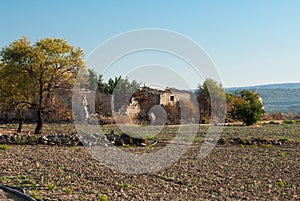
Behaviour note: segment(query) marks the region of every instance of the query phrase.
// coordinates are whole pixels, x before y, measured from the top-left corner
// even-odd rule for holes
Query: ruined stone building
[[[141,121],[146,121],[147,123],[155,118],[155,111],[151,113],[151,109],[155,106],[161,106],[166,113],[167,122],[165,123],[172,124],[177,124],[181,122],[179,121],[184,121],[188,122],[195,121],[195,117],[194,117],[197,113],[197,105],[195,102],[196,99],[194,93],[182,90],[172,88],[168,88],[164,90],[153,89],[148,87],[143,87],[140,91],[134,94],[133,95],[129,104],[127,108],[127,113],[131,118],[135,118]],[[161,110],[157,107],[156,112]]]

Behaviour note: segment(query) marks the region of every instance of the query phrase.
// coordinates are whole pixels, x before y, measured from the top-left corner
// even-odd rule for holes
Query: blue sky
[[[3,0],[0,3],[1,30],[0,47],[4,47],[16,39],[26,36],[32,41],[46,37],[58,37],[68,40],[70,44],[81,47],[87,55],[102,42],[118,34],[135,29],[150,28],[159,28],[172,30],[185,35],[199,44],[209,55],[215,64],[225,87],[253,85],[272,83],[300,82],[300,1],[296,0],[278,1],[280,0],[226,1],[203,1],[199,0],[191,1],[128,0],[108,1],[83,1],[31,0],[27,1]]]

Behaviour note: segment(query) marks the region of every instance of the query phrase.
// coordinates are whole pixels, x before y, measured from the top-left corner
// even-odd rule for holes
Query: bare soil
[[[38,145],[10,145],[7,150],[0,150],[0,183],[15,186],[23,187],[27,193],[37,199],[44,200],[107,200],[154,200],[300,200],[300,145],[295,143],[278,146],[247,146],[233,145],[227,146],[217,145],[205,159],[200,160],[198,157],[201,144],[196,141],[186,154],[171,166],[156,173],[138,175],[118,173],[102,165],[91,157],[85,148],[80,146],[73,147]],[[221,137],[236,135],[240,137],[256,136],[272,138],[272,133],[276,138],[285,137],[292,141],[297,141],[299,134],[299,124],[288,127],[284,125],[276,125],[271,127],[227,127]],[[141,151],[150,152],[154,150],[148,147],[131,147],[123,149],[129,151]],[[163,144],[157,144],[155,149],[160,149]],[[168,138],[164,133],[161,138]],[[198,138],[203,137],[200,131]]]

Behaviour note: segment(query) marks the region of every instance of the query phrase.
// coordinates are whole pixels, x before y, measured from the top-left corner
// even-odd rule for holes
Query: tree
[[[35,111],[37,115],[37,125],[35,129],[35,134],[39,134],[42,129],[44,121],[45,115],[56,110],[58,106],[53,103],[56,91],[61,89],[70,90],[75,82],[75,78],[79,70],[85,68],[83,58],[83,51],[79,48],[75,48],[67,43],[65,40],[57,38],[44,38],[32,44],[24,37],[15,41],[1,50],[0,54],[2,65],[2,69],[6,76],[7,83],[9,80],[13,80],[12,85],[16,85],[14,93],[20,94],[12,107],[22,104]]]
[[[30,82],[26,73],[22,73],[22,69],[17,66],[17,63],[13,64],[12,61],[10,67],[7,66],[5,62],[1,62],[0,65],[0,103],[1,111],[6,112],[10,112],[14,111],[19,118],[19,124],[17,132],[21,132],[23,124],[25,119],[24,115],[24,111],[28,109],[28,104],[24,103],[31,101],[31,98],[27,91],[30,86]],[[29,52],[28,46],[24,45],[20,47],[20,51],[24,52]],[[16,58],[18,53],[19,52],[15,52]]]
[[[112,109],[116,112],[124,113],[127,107],[130,102],[130,99],[134,92],[139,91],[141,84],[134,80],[130,82],[127,78],[122,78],[121,76],[117,76],[114,78],[110,78],[107,83],[103,82],[103,75],[96,72],[92,69],[88,69],[86,77],[87,77],[88,87],[90,89],[96,90],[95,105],[95,112],[102,115],[107,116],[112,116]],[[111,102],[112,98],[114,103],[112,108]]]
[[[94,89],[92,88],[97,87],[98,77],[97,73],[92,69],[88,69],[88,71],[86,72],[88,72],[87,76],[88,86],[89,89]]]
[[[126,77],[125,79],[120,76],[115,78],[115,80],[114,82],[111,78],[108,82],[110,93],[112,93],[114,101],[113,100],[114,106],[114,108],[113,108],[115,112],[126,113],[127,106],[129,105],[130,101],[130,100],[135,92],[139,91],[141,87],[141,84],[134,80],[131,83]]]
[[[250,125],[254,124],[259,120],[260,120],[264,112],[262,102],[258,94],[251,91],[245,90],[241,90],[243,91],[237,92],[234,94],[240,99],[233,99],[235,100],[232,104],[231,116],[235,118],[236,119],[242,120],[246,125]]]
[[[224,117],[226,105],[226,97],[225,95],[226,93],[224,89],[221,84],[219,84],[215,81],[212,79],[207,79],[203,82],[204,83],[199,85],[197,91],[196,89],[197,100],[198,98],[200,117],[201,121],[206,122],[208,123],[211,118],[215,118],[219,120],[220,120]],[[212,109],[214,109],[214,117],[212,117]],[[214,108],[211,107],[214,106]],[[215,107],[218,106],[218,108]]]

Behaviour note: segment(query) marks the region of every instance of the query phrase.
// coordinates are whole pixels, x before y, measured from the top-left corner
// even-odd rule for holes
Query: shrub
[[[231,112],[231,116],[239,120],[243,121],[246,125],[250,125],[254,124],[259,120],[260,120],[264,112],[262,102],[258,94],[251,91],[245,90],[242,91],[235,94],[241,99],[236,99],[233,105]]]
[[[297,122],[293,120],[286,120],[282,122],[285,124],[296,124]]]
[[[203,124],[209,124],[210,123],[208,118],[204,117],[202,117],[200,121],[202,125]]]
[[[281,124],[279,122],[271,121],[270,120],[269,124],[273,124],[276,125]]]

